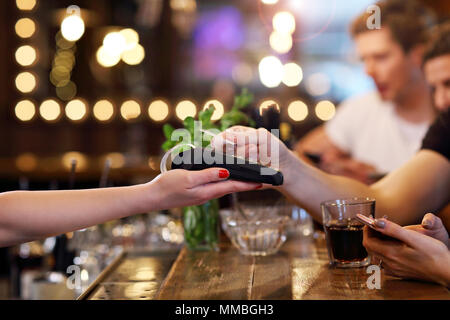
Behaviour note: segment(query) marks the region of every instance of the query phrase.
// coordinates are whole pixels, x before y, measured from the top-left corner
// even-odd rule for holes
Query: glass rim
[[[376,202],[377,201],[373,198],[365,197],[355,197],[351,198],[345,198],[341,199],[331,200],[324,201],[320,203],[321,207],[324,206],[336,206],[334,207],[348,206],[366,204],[371,204]],[[346,202],[344,203],[335,203],[338,201]]]

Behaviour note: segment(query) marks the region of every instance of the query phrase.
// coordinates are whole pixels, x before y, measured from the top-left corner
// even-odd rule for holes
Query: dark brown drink
[[[348,263],[361,261],[368,257],[368,253],[362,244],[363,238],[363,225],[331,225],[329,226],[325,226],[325,233],[326,231],[328,249],[332,254],[334,259],[342,263]]]

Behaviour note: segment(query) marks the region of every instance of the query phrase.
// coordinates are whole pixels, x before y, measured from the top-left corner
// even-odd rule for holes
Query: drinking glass
[[[363,239],[363,229],[364,225],[355,218],[356,214],[361,214],[365,216],[374,216],[375,212],[375,200],[368,198],[352,198],[346,199],[326,201],[321,203],[323,222],[330,264],[339,267],[361,267],[370,264],[370,258],[362,243]]]

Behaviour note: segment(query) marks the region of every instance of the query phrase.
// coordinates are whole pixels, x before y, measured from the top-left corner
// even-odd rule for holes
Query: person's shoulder
[[[354,108],[358,107],[360,109],[373,109],[386,104],[380,97],[376,91],[371,91],[353,96],[349,98],[348,98],[341,103],[342,106],[349,106]]]
[[[381,100],[381,99],[376,91],[371,91],[365,93],[356,95],[349,98],[343,101],[338,107],[337,112],[351,113],[356,116],[356,115],[367,116],[368,113],[379,112],[389,107],[387,103]]]

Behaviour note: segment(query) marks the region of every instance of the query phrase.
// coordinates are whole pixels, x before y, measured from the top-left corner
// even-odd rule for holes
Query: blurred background
[[[375,1],[367,0],[316,0],[100,0],[92,1],[3,0],[0,4],[0,191],[12,190],[60,189],[69,187],[69,174],[72,158],[77,160],[75,188],[98,187],[106,159],[110,160],[111,168],[106,185],[124,185],[147,181],[158,174],[163,140],[162,126],[167,122],[178,128],[185,117],[194,115],[211,103],[217,108],[213,118],[218,119],[232,106],[234,97],[245,87],[256,96],[248,112],[257,114],[269,105],[276,102],[280,115],[280,128],[284,142],[295,141],[314,127],[334,116],[336,105],[350,96],[373,89],[372,81],[366,76],[355,52],[348,31],[350,21]],[[0,274],[12,285],[7,289],[0,289],[0,296],[24,297],[19,289],[10,290],[18,282],[21,265],[15,257],[29,258],[32,251],[54,250],[55,241],[46,245],[0,249]],[[450,1],[424,0],[443,21],[450,10]],[[143,220],[128,223],[135,229]],[[179,243],[175,235],[171,242]],[[160,223],[166,226],[169,220]]]

